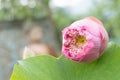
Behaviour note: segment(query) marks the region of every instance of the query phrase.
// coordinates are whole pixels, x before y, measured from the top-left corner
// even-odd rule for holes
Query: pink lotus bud
[[[87,17],[87,18],[77,21],[72,24],[68,27],[66,28],[62,31],[63,39],[62,53],[67,57],[75,61],[79,62],[83,62],[88,63],[93,61],[100,57],[105,49],[107,45],[108,41],[108,35],[104,27],[103,26],[102,22],[97,19],[93,17]]]

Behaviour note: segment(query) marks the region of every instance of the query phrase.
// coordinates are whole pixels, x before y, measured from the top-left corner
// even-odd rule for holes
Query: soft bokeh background
[[[38,26],[42,28],[43,37],[42,38],[42,43],[49,44],[56,52],[60,53],[61,45],[61,30],[65,27],[69,26],[70,24],[76,20],[78,20],[88,16],[94,16],[101,20],[104,24],[104,25],[108,32],[109,33],[110,41],[114,41],[119,44],[120,44],[120,18],[120,0],[62,0],[64,1],[60,0],[0,0],[0,80],[9,80],[13,67],[16,62],[21,59],[21,51],[28,43],[26,39],[26,28],[32,28],[29,26]]]

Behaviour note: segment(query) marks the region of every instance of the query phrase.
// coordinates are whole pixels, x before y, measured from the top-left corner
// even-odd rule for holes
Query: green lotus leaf
[[[88,64],[75,62],[71,60],[64,57],[63,55],[58,58],[57,58],[47,55],[38,56],[25,59],[17,62],[19,63],[15,64],[12,75],[10,80],[120,80],[120,46],[112,42],[110,42],[106,50],[102,56],[100,58],[93,62]]]

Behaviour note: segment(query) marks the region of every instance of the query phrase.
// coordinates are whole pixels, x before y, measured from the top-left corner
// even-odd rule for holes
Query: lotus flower
[[[93,17],[87,17],[87,18],[80,20],[77,21],[73,23],[68,27],[67,27],[62,31],[63,39],[62,52],[66,57],[78,62],[83,62],[88,63],[93,61],[99,58],[103,53],[107,45],[108,41],[108,35],[102,23],[102,22],[97,19]]]

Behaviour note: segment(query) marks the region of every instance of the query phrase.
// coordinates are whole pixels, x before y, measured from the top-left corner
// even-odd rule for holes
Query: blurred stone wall
[[[26,44],[27,46],[27,42],[25,38],[24,28],[23,27],[25,23],[25,21],[9,21],[7,22],[0,22],[0,80],[9,80],[13,69],[14,64],[18,62],[17,61],[21,59],[21,58],[20,54],[22,49],[23,49]],[[58,43],[57,41],[55,30],[54,28],[48,19],[44,18],[46,19],[37,20],[33,20],[32,23],[33,24],[39,26],[41,26],[43,34],[43,38],[42,42],[46,43],[53,47],[56,50],[54,51],[59,51],[59,48],[57,44]]]

